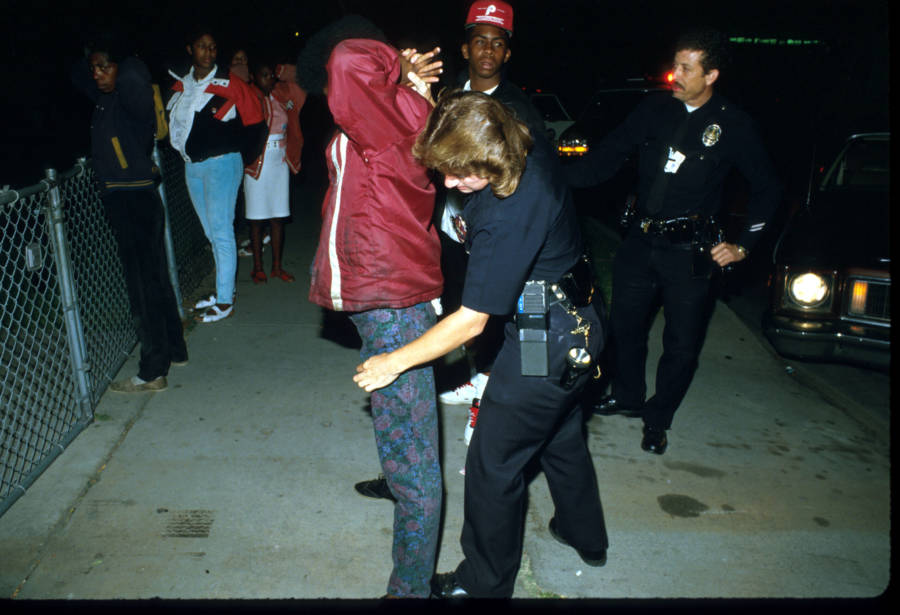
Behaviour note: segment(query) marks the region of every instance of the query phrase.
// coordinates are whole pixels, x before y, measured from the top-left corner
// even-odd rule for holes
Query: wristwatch
[[[736,248],[739,253],[745,258],[749,255],[749,251],[741,245],[736,244]]]

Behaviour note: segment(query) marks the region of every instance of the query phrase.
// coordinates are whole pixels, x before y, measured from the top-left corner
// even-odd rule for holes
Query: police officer
[[[532,136],[544,137],[545,131],[541,115],[520,88],[506,78],[503,70],[511,56],[510,46],[513,33],[513,8],[505,2],[494,0],[477,0],[470,5],[465,23],[465,41],[461,46],[462,57],[467,61],[467,69],[461,73],[458,85],[464,90],[484,92],[503,103],[522,121],[527,125]],[[444,287],[441,299],[442,308],[449,314],[460,306],[466,268],[467,256],[455,222],[462,210],[464,198],[458,190],[446,190],[438,186],[434,217],[435,225],[440,229],[441,253],[441,267],[444,278]],[[475,372],[471,379],[439,395],[440,402],[447,404],[471,404],[466,421],[466,434],[472,429],[478,402],[482,396],[494,360],[502,342],[504,324],[499,317],[489,321],[481,335],[467,344],[468,354]],[[394,499],[383,477],[358,482],[354,488],[362,495],[375,498]]]
[[[384,386],[409,367],[435,359],[479,334],[491,314],[507,317],[504,339],[482,397],[478,420],[466,457],[464,520],[461,543],[465,558],[454,572],[436,575],[432,588],[435,596],[511,597],[521,557],[527,483],[522,472],[535,457],[545,472],[556,512],[549,522],[550,533],[560,542],[575,549],[585,563],[598,567],[606,561],[607,538],[596,480],[577,401],[590,373],[591,360],[603,347],[604,330],[593,303],[590,268],[581,257],[582,244],[573,205],[555,157],[546,140],[532,140],[527,128],[494,98],[478,92],[454,92],[440,99],[413,151],[425,165],[444,173],[445,185],[470,196],[462,213],[469,256],[461,306],[414,341],[395,351],[370,358],[357,368],[356,382],[368,391]]]
[[[581,159],[565,169],[570,185],[581,187],[597,184],[612,176],[629,154],[638,153],[638,195],[631,225],[614,259],[610,326],[613,360],[612,394],[596,403],[594,413],[641,416],[644,423],[642,449],[663,455],[674,414],[687,391],[696,368],[702,336],[707,323],[710,280],[713,270],[745,259],[779,203],[781,188],[750,117],[713,91],[727,54],[726,40],[718,31],[700,30],[683,35],[676,44],[672,93],[647,96],[624,122]],[[723,181],[734,166],[749,182],[750,194],[745,225],[735,243],[721,240],[716,216],[722,206]],[[658,364],[655,394],[646,402],[645,370],[648,332],[652,315],[661,298],[664,313],[663,354]]]

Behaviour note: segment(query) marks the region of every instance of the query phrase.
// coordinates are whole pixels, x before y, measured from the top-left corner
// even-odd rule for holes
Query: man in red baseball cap
[[[489,25],[504,29],[511,38],[513,31],[513,10],[511,6],[505,2],[499,1],[481,0],[477,0],[470,6],[466,22],[466,27],[481,25]]]
[[[513,8],[505,2],[477,0],[470,5],[465,23],[465,39],[461,47],[462,56],[467,62],[467,70],[459,82],[462,89],[483,92],[497,99],[511,109],[518,119],[527,124],[533,136],[544,134],[545,130],[542,117],[521,89],[503,76],[503,68],[511,57],[510,40],[513,30]],[[442,265],[445,281],[442,303],[448,314],[459,306],[466,267],[466,253],[455,232],[454,218],[460,214],[463,205],[461,194],[450,190],[443,198],[439,197],[435,212],[441,230],[442,254]],[[492,364],[503,338],[503,323],[491,321],[481,336],[468,348],[474,373],[470,379],[453,389],[441,393],[440,400],[446,404],[471,404],[469,419],[466,424],[467,442],[477,409],[477,404],[486,386]]]

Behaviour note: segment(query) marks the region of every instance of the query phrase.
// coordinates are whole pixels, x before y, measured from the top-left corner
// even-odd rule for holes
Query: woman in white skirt
[[[268,281],[262,265],[262,232],[265,222],[269,222],[272,251],[272,265],[270,276],[291,283],[296,278],[282,268],[282,258],[285,218],[290,217],[289,186],[289,173],[299,173],[303,139],[299,123],[299,113],[305,101],[306,93],[294,83],[292,66],[276,65],[267,61],[253,61],[251,65],[252,86],[261,100],[269,132],[267,143],[259,158],[245,168],[244,189],[246,208],[245,217],[249,221],[253,267],[250,278],[257,284]]]

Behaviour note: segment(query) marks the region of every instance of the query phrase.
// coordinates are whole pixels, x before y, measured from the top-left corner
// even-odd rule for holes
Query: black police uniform
[[[716,93],[705,104],[689,113],[684,103],[665,93],[647,97],[619,126],[580,160],[565,168],[566,180],[575,187],[591,186],[611,177],[629,155],[638,152],[639,179],[635,218],[614,259],[610,331],[614,354],[612,394],[621,407],[641,408],[646,393],[645,370],[649,321],[661,297],[664,313],[663,354],[658,365],[655,394],[643,404],[643,418],[646,428],[666,431],[693,378],[708,314],[710,279],[715,264],[708,255],[715,216],[721,208],[724,181],[735,166],[750,183],[746,222],[735,243],[751,250],[780,200],[781,187],[751,118]],[[696,258],[692,240],[706,233],[703,259]]]
[[[444,312],[450,314],[460,306],[465,276],[467,257],[464,247],[461,243],[441,232],[441,266],[444,277],[444,289],[441,299]],[[518,119],[526,124],[533,136],[543,137],[546,131],[540,114],[523,91],[513,83],[503,79],[489,95],[504,104]],[[478,339],[474,351],[474,360],[476,372],[485,372],[490,370],[502,340],[502,323],[492,318]],[[440,230],[448,193],[445,188],[439,187],[433,220]],[[463,88],[468,76],[468,71],[462,71],[459,86]]]
[[[588,335],[573,332],[578,320],[559,304],[551,306],[548,313],[549,376],[522,376],[517,325],[510,320],[505,324],[505,337],[481,401],[478,419],[466,458],[465,517],[461,540],[465,558],[456,570],[456,579],[470,595],[478,597],[511,597],[521,557],[526,491],[523,470],[537,454],[553,497],[558,532],[579,549],[600,551],[607,548],[607,537],[594,469],[583,430],[582,414],[576,401],[591,372],[583,373],[570,390],[559,385],[570,347],[584,347],[596,358],[606,338],[594,304],[574,309],[580,318],[591,325]],[[471,195],[463,213],[469,259],[461,304],[479,312],[509,317],[516,309],[517,301],[527,280],[557,281],[579,261],[582,245],[574,208],[555,156],[544,140],[535,144],[516,192],[499,200],[488,187]]]

